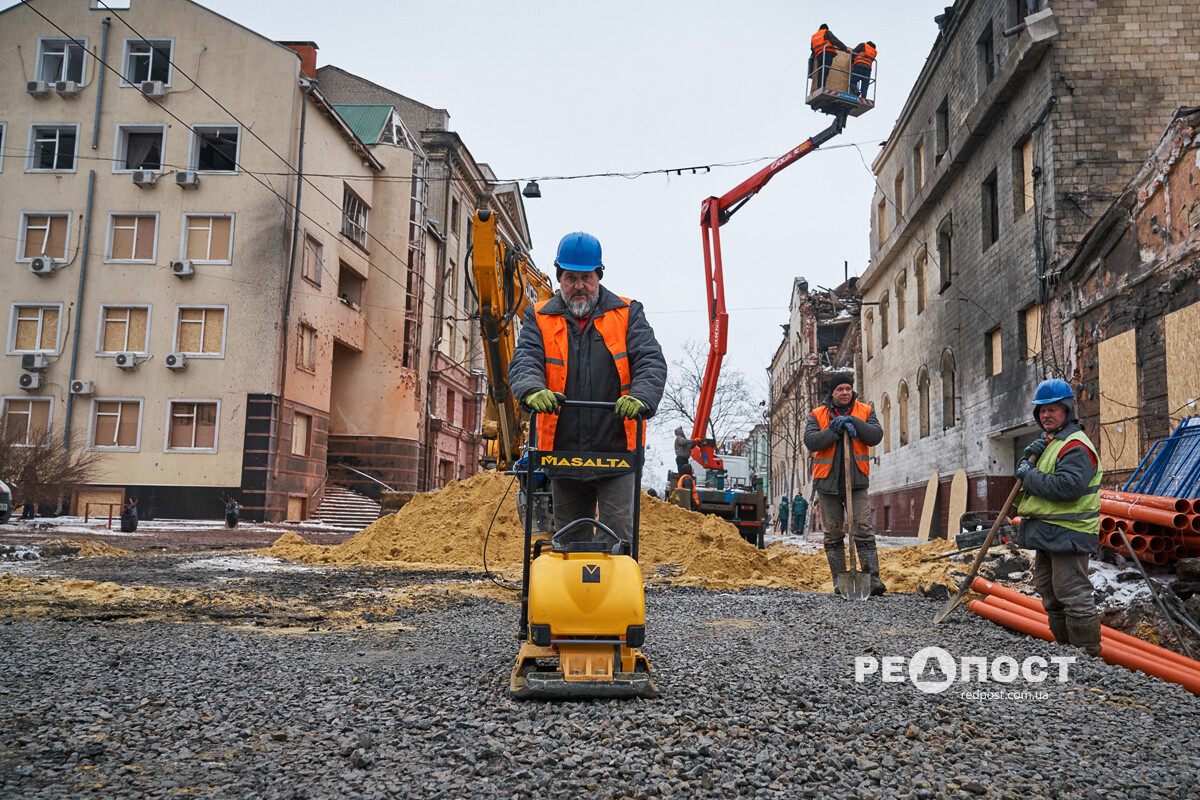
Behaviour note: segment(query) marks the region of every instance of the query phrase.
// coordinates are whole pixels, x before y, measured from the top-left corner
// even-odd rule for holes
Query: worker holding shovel
[[[814,455],[813,477],[825,530],[824,546],[836,590],[847,574],[844,526],[853,525],[853,542],[864,572],[870,575],[870,595],[881,595],[887,590],[879,575],[879,566],[874,531],[870,523],[867,496],[870,464],[869,448],[882,442],[883,430],[871,406],[858,401],[851,376],[840,374],[831,378],[829,398],[808,414],[803,443]],[[844,443],[851,441],[851,457],[847,459]],[[848,506],[852,511],[852,520],[845,520]],[[853,464],[848,476],[846,464]],[[847,497],[847,484],[851,490]]]

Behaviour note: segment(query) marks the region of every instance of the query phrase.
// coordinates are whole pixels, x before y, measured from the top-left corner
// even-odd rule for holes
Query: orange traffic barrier
[[[1183,528],[1190,525],[1190,519],[1188,514],[1109,500],[1101,497],[1101,512],[1116,516],[1143,521],[1172,528]]]
[[[1175,513],[1189,514],[1198,512],[1194,511],[1192,501],[1185,499],[1124,492],[1115,490],[1102,490],[1100,494],[1102,501],[1107,500],[1125,503],[1132,505],[1171,511]]]

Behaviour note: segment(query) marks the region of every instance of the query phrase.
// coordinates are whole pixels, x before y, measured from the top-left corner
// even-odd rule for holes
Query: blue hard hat
[[[567,234],[560,241],[554,263],[558,269],[581,272],[586,272],[603,268],[601,244],[596,237],[588,233],[579,231]]]
[[[1035,392],[1033,403],[1035,407],[1055,402],[1074,399],[1073,389],[1066,381],[1059,379],[1049,379],[1040,383]]]

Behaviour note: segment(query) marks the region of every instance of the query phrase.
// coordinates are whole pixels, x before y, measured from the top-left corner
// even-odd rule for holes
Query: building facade
[[[926,484],[935,469],[944,484],[958,468],[969,476],[968,509],[998,509],[1011,487],[1015,457],[1037,432],[1030,405],[1036,384],[1047,377],[1071,377],[1062,353],[1071,349],[1047,313],[1048,275],[1074,251],[1085,231],[1128,181],[1177,105],[1194,96],[1198,81],[1196,33],[1200,10],[1194,6],[1127,0],[1112,3],[961,0],[936,19],[941,31],[883,150],[872,165],[878,188],[871,206],[871,262],[863,277],[863,375],[885,431],[872,471],[872,504],[878,531],[899,535],[915,535]],[[944,526],[949,492],[943,488],[934,527]]]

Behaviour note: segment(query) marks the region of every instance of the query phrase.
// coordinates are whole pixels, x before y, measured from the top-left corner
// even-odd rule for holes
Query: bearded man
[[[601,246],[596,237],[583,231],[565,235],[559,243],[555,265],[560,289],[552,298],[528,309],[508,374],[510,391],[538,415],[538,450],[613,453],[629,453],[635,449],[638,426],[655,413],[663,395],[668,371],[665,358],[639,302],[616,295],[599,285],[604,273]],[[631,468],[623,473],[589,471],[578,467],[549,467],[556,530],[579,518],[596,518],[624,541],[631,541],[633,522],[633,459],[627,459]],[[612,402],[613,409],[564,407],[559,414],[556,393],[569,399]]]

